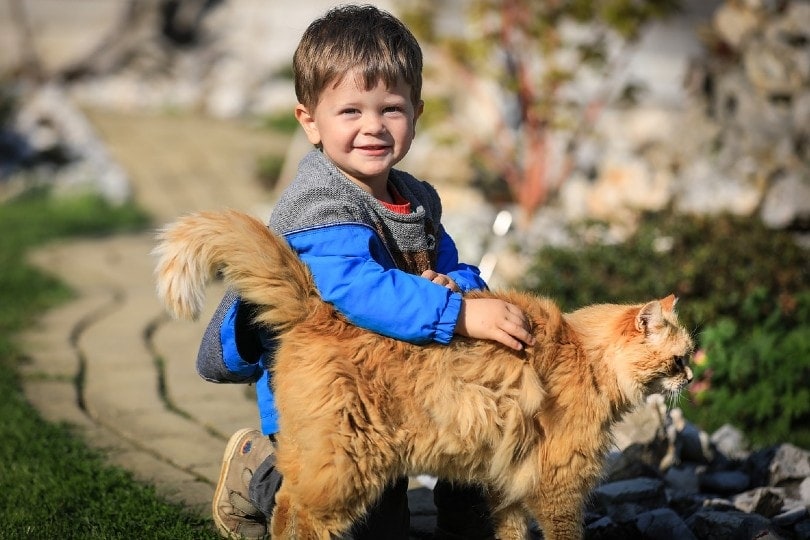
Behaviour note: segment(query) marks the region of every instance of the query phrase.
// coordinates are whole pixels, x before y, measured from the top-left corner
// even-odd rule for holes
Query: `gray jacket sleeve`
[[[272,338],[263,334],[251,323],[252,307],[240,299],[234,291],[227,291],[215,312],[204,333],[198,353],[196,367],[201,377],[208,381],[220,383],[248,383],[257,381],[263,374],[267,354],[272,353],[273,343]]]

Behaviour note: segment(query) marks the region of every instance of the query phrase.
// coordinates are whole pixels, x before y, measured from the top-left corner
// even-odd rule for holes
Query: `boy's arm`
[[[464,306],[461,294],[423,278],[396,269],[390,256],[374,231],[365,225],[350,224],[318,228],[288,235],[287,240],[308,266],[323,299],[331,303],[355,325],[387,336],[415,343],[437,342],[448,343],[458,329],[466,336],[470,327],[469,306]],[[217,382],[253,382],[261,376],[263,368],[262,356],[271,354],[276,345],[273,336],[264,331],[259,331],[250,324],[251,308],[230,291],[224,298],[204,335],[197,362],[198,371],[205,379]],[[458,262],[457,250],[451,238],[442,230],[440,240],[437,269],[446,271],[457,283],[462,291],[487,288],[477,268]],[[473,337],[494,338],[490,335],[473,332]],[[487,314],[494,311],[487,307]]]
[[[242,383],[255,382],[262,376],[263,368],[261,360],[263,356],[275,346],[271,337],[258,330],[251,324],[252,309],[250,305],[244,302],[232,291],[228,291],[225,295],[208,325],[202,339],[197,358],[197,370],[201,377],[211,382],[226,383]]]
[[[296,232],[286,235],[286,239],[308,266],[321,296],[357,326],[391,337],[414,343],[426,343],[432,341],[447,343],[451,340],[461,307],[462,295],[421,277],[397,269],[385,247],[374,230],[362,224],[341,224]]]
[[[464,299],[461,308],[455,329],[455,333],[469,337],[494,340],[516,350],[522,350],[525,345],[533,345],[535,340],[529,331],[527,316],[517,307],[497,298],[479,298],[477,299]],[[463,292],[475,289],[488,289],[487,285],[480,276],[478,268],[459,262],[456,246],[451,238],[442,227],[438,247],[437,272],[449,279]],[[446,281],[440,277],[438,282]]]

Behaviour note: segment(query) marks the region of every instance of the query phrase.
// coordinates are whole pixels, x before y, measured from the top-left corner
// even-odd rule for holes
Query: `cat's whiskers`
[[[667,404],[668,409],[673,409],[678,407],[681,398],[683,394],[682,390],[675,392],[668,392],[665,396]]]

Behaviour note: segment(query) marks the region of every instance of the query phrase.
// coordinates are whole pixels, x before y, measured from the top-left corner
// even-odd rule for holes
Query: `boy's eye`
[[[398,114],[403,112],[403,107],[399,106],[390,106],[383,109],[383,113],[386,114]]]

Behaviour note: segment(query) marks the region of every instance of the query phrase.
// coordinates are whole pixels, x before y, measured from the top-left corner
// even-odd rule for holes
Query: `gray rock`
[[[638,532],[630,528],[630,526],[617,523],[609,517],[605,516],[589,524],[585,527],[585,537],[589,540],[607,540],[632,538],[638,536]]]
[[[635,521],[636,527],[644,538],[653,538],[657,540],[687,540],[696,539],[696,537],[677,513],[667,508],[661,508],[640,514]]]
[[[635,503],[652,509],[666,504],[666,498],[663,481],[650,478],[637,478],[635,479],[618,481],[601,485],[594,492],[595,499],[605,508],[626,503]]]
[[[746,48],[743,59],[746,76],[753,86],[760,92],[766,94],[777,94],[788,95],[802,88],[804,81],[801,58],[795,55],[792,48],[781,43],[776,43],[757,38]]]
[[[771,538],[775,539],[782,538],[768,519],[756,514],[748,514],[736,511],[700,510],[688,518],[686,522],[692,532],[699,538],[703,540],[720,540],[737,539],[741,540]]]
[[[810,451],[799,448],[791,444],[783,444],[778,447],[769,467],[770,477],[770,485],[777,486],[788,480],[802,481],[810,476]]]
[[[747,37],[757,30],[761,23],[759,18],[753,11],[738,4],[725,3],[715,13],[713,20],[713,27],[723,41],[734,49],[738,49]]]
[[[710,440],[711,444],[723,455],[731,459],[746,459],[750,454],[749,446],[744,434],[738,429],[730,424],[725,424],[712,433]]]
[[[681,496],[697,495],[700,491],[700,484],[698,478],[698,465],[687,463],[672,467],[667,470],[664,478],[667,488]]]
[[[773,517],[773,523],[783,528],[795,526],[798,523],[810,517],[810,513],[806,506],[800,506],[785,511]]]
[[[797,173],[789,173],[775,180],[765,196],[762,205],[760,216],[765,224],[773,228],[785,228],[796,222],[810,218],[810,176],[804,177]]]
[[[744,512],[750,513],[754,512],[767,518],[771,518],[779,514],[784,504],[784,491],[777,488],[757,488],[738,494],[732,498],[733,503],[736,508]]]
[[[798,490],[798,496],[801,501],[805,504],[810,506],[810,477],[803,479],[800,484]]]
[[[795,538],[798,540],[810,540],[810,519],[801,522],[797,524],[794,528]]]
[[[746,473],[735,470],[730,471],[717,471],[709,472],[699,475],[699,480],[700,486],[703,491],[725,495],[734,494],[744,491],[750,487],[750,477]]]
[[[714,452],[711,446],[708,434],[697,426],[687,421],[678,421],[676,425],[678,428],[675,440],[675,446],[678,456],[681,461],[689,461],[697,463],[710,463],[714,458]]]

